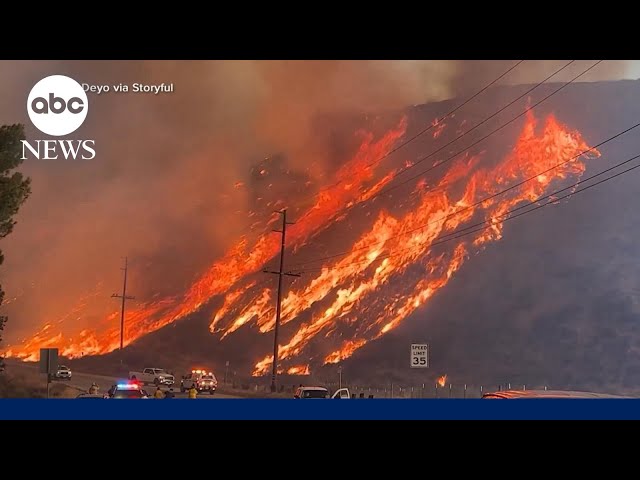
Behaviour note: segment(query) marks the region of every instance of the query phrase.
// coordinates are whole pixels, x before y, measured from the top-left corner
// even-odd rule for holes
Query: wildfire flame
[[[342,255],[326,258],[323,262],[303,267],[304,275],[286,290],[282,300],[282,338],[287,340],[278,348],[283,371],[293,374],[309,374],[309,364],[334,364],[349,358],[359,349],[395,328],[445,286],[470,255],[503,237],[503,223],[511,209],[525,201],[535,201],[544,194],[552,183],[571,177],[579,178],[585,170],[584,159],[599,156],[599,151],[575,159],[590,147],[578,131],[572,131],[550,114],[540,127],[530,110],[524,125],[513,147],[499,162],[486,152],[469,154],[451,163],[438,179],[426,178],[418,182],[408,198],[389,211],[373,200],[376,210],[359,219],[368,226]],[[150,302],[128,312],[126,344],[194,312],[216,295],[224,295],[222,305],[211,320],[210,331],[224,341],[231,341],[237,329],[253,325],[264,335],[274,328],[274,287],[254,277],[279,251],[278,235],[266,234],[252,240],[243,237],[219,260],[215,262],[185,294]],[[375,172],[380,163],[374,161],[388,153],[405,133],[407,123],[404,118],[400,124],[377,140],[367,133],[356,155],[336,172],[332,185],[323,190],[287,231],[287,245],[298,255],[313,244],[310,240],[345,218],[344,210],[372,198],[395,178],[396,172]],[[40,347],[56,345],[68,357],[109,352],[120,345],[116,311],[92,330],[69,336],[62,335],[58,325],[41,331],[22,345],[13,347],[6,355],[34,359]],[[456,231],[480,220],[487,220],[491,227],[457,238]],[[273,358],[268,355],[255,363],[253,375],[263,375],[270,371]],[[481,201],[533,176],[535,181],[525,182],[502,195]],[[444,122],[435,125],[434,140],[441,136]],[[309,346],[321,334],[326,340]],[[444,374],[437,382],[443,387],[447,379]],[[344,220],[339,227],[350,229]]]
[[[447,379],[447,375],[446,374],[441,376],[437,379],[437,385],[440,387],[445,387]]]
[[[339,350],[333,352],[325,357],[324,364],[333,364],[338,363],[343,360],[350,357],[353,352],[363,346],[367,342],[363,339],[356,339],[354,340],[348,340],[344,342]]]
[[[431,124],[434,128],[433,138],[436,139],[441,135],[446,125],[441,120],[439,123],[438,119],[435,119]]]
[[[310,375],[309,365],[303,365],[301,366],[295,366],[291,367],[287,370],[287,374],[292,375]]]
[[[127,310],[127,328],[124,344],[127,345],[142,336],[157,330],[196,311],[211,298],[225,292],[244,277],[259,270],[279,252],[279,240],[269,232],[252,241],[244,237],[235,244],[198,279],[184,295],[171,297],[136,305]],[[338,169],[330,186],[322,190],[315,200],[288,230],[288,243],[297,249],[332,224],[345,206],[359,203],[366,200],[393,179],[393,175],[387,175],[372,186],[368,184],[376,179],[375,170],[379,163],[406,131],[408,119],[402,118],[398,125],[375,141],[373,133],[359,132],[363,140],[353,158]],[[39,348],[54,345],[60,348],[60,354],[70,358],[111,352],[119,347],[119,328],[116,320],[117,313],[106,316],[102,322],[84,335],[68,336],[60,331],[44,339],[42,330],[21,345],[13,346],[4,354],[28,360],[38,360]],[[72,329],[72,325],[64,324],[67,332]],[[278,218],[276,213],[267,226]],[[215,320],[211,327],[215,330]]]

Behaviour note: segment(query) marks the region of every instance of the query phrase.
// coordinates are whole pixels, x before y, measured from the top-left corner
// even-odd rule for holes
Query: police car
[[[114,385],[109,389],[105,398],[118,399],[138,399],[149,398],[148,394],[141,386],[141,385],[135,382],[131,382],[127,383],[121,383]]]

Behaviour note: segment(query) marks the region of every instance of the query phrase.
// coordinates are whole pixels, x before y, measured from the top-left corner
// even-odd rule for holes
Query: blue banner
[[[299,419],[322,420],[470,420],[474,419],[499,420],[585,420],[596,419],[607,420],[640,419],[640,399],[538,399],[498,400],[490,401],[478,399],[357,399],[338,401],[321,400],[309,401],[289,399],[221,399],[196,401],[191,399],[153,400],[107,400],[85,401],[73,399],[0,399],[0,419],[51,420],[93,419],[112,420],[197,420],[201,419],[224,420],[276,420]]]

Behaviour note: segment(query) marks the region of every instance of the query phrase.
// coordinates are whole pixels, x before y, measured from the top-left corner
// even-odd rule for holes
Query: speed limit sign
[[[428,344],[411,344],[410,367],[413,368],[429,368],[429,348]]]

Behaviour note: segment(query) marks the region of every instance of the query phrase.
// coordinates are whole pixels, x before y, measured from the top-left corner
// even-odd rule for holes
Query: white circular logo
[[[88,110],[88,98],[81,85],[71,78],[61,75],[54,75],[44,78],[34,85],[29,94],[27,102],[27,108],[29,116],[34,126],[44,133],[53,136],[62,136],[70,134],[79,128],[85,120]]]

